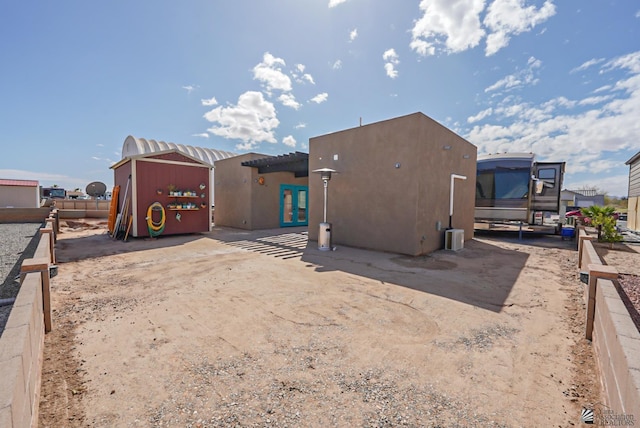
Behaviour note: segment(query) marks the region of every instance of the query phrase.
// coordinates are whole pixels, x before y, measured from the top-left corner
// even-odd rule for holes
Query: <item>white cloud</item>
[[[331,66],[331,68],[335,70],[343,68],[342,67],[342,61],[340,60],[336,60]]]
[[[512,35],[517,35],[521,33],[530,31],[536,26],[544,22],[556,13],[555,6],[551,0],[546,0],[544,4],[538,9],[533,6],[525,6],[524,0],[494,0],[488,7],[487,14],[484,19],[483,23],[491,32],[487,35],[485,54],[489,56],[494,54],[501,49],[507,46]]]
[[[287,92],[292,91],[291,78],[282,71],[282,67],[286,65],[285,61],[283,59],[275,57],[268,52],[263,55],[263,61],[254,67],[253,71],[255,80],[262,82],[268,92],[270,92],[275,89]]]
[[[189,94],[197,88],[197,86],[191,85],[185,85],[187,86],[182,86],[182,89],[185,89],[187,92]]]
[[[383,53],[383,60],[386,62],[384,66],[386,73],[390,78],[394,79],[398,76],[398,72],[395,68],[399,63],[398,56],[394,49],[389,49]]]
[[[237,105],[230,105],[226,107],[220,106],[206,113],[203,117],[208,121],[219,125],[208,129],[209,133],[229,139],[236,139],[245,142],[236,146],[239,150],[249,150],[255,148],[260,142],[278,143],[274,136],[274,131],[279,125],[274,104],[264,99],[262,92],[248,91],[239,96]]]
[[[302,129],[307,127],[306,123],[299,123],[293,127],[295,128],[293,129]]]
[[[309,101],[319,104],[325,102],[328,98],[328,93],[324,92],[326,93],[321,93],[310,99],[312,100]]]
[[[595,93],[603,92],[608,91],[609,91],[613,88],[612,87],[611,85],[606,85],[602,86],[593,91]]]
[[[485,9],[486,0],[422,0],[419,6],[424,15],[413,24],[410,47],[422,56],[434,55],[438,52],[455,53],[474,48],[486,37],[486,47],[485,52],[487,56],[493,55],[498,51],[508,45],[511,36],[530,31],[548,19],[555,14],[555,6],[552,0],[547,0],[538,10],[533,6],[525,6],[525,0],[497,0],[489,1],[485,17],[481,22],[481,15]]]
[[[218,104],[218,103],[215,97],[213,97],[209,99],[201,99],[201,104],[204,106],[213,106]]]
[[[571,70],[570,73],[574,73],[585,70],[593,66],[597,65],[601,63],[606,59],[602,58],[599,58],[595,59],[595,58],[585,62],[579,66]]]
[[[192,134],[193,137],[204,138],[209,138],[209,134],[207,133],[198,133],[196,134]]]
[[[284,106],[292,108],[296,110],[297,110],[301,107],[301,103],[297,102],[294,95],[287,93],[279,96],[278,99]]]
[[[537,84],[539,80],[537,77],[536,70],[541,68],[542,62],[534,57],[530,57],[527,62],[527,67],[511,75],[506,76],[487,88],[485,88],[485,92],[492,92],[500,89],[509,90],[516,88],[519,88],[525,85],[533,85]]]
[[[570,189],[577,189],[593,187],[594,186],[605,191],[610,196],[628,196],[628,174],[620,174],[617,175],[599,178],[596,182],[591,178],[587,179],[577,180],[570,177],[565,179],[565,188]]]
[[[609,100],[613,97],[609,95],[607,96],[588,97],[579,101],[578,105],[590,105],[599,104]]]
[[[619,166],[619,165],[616,161],[603,159],[599,159],[589,163],[588,167],[590,172],[591,170],[593,173],[608,172],[615,168]]]
[[[391,78],[391,79],[395,79],[398,75],[398,71],[396,70],[395,69],[393,64],[391,63],[386,63],[384,66],[387,76]]]
[[[522,83],[521,82],[516,75],[508,75],[494,83],[494,84],[486,88],[485,87],[485,92],[489,92],[497,90],[503,88],[507,89],[518,86]]]
[[[623,175],[629,168],[622,162],[603,161],[612,157],[604,154],[636,150],[640,125],[640,51],[612,59],[601,64],[601,72],[615,71],[617,76],[621,72],[626,74],[608,88],[602,88],[598,97],[588,96],[578,100],[571,100],[561,96],[536,105],[521,103],[514,97],[505,98],[499,106],[493,108],[493,123],[475,126],[466,133],[465,138],[477,146],[479,153],[514,152],[533,152],[542,160],[566,161],[568,180],[576,180],[572,175],[585,173],[594,174],[605,171],[614,175]],[[593,183],[593,177],[591,184],[596,184],[615,195],[625,195],[624,184],[618,186],[615,181],[605,183]],[[501,125],[501,117],[509,116],[510,123]],[[486,109],[476,115],[486,113]]]
[[[632,53],[620,56],[603,64],[602,71],[606,72],[618,69],[626,69],[634,73],[640,73],[640,50]]]
[[[412,30],[412,40],[409,46],[423,56],[436,54],[436,49],[451,53],[460,52],[477,46],[486,32],[482,29],[479,16],[484,8],[485,0],[422,0],[419,6],[423,13],[422,17],[416,21]]]
[[[358,32],[357,28],[351,31],[349,35],[349,41],[352,42],[358,37]]]
[[[297,143],[294,137],[290,135],[284,138],[283,137],[282,143],[285,145],[293,148],[296,147],[296,143]]]
[[[297,83],[306,83],[315,84],[314,77],[310,74],[305,72],[306,66],[302,64],[296,64],[292,73],[294,78]]]
[[[347,0],[330,0],[329,3],[328,7],[331,8],[335,7],[336,6],[346,2]]]
[[[490,107],[478,113],[477,115],[469,117],[467,120],[468,123],[474,123],[480,121],[486,117],[491,115],[493,113],[493,109]]]

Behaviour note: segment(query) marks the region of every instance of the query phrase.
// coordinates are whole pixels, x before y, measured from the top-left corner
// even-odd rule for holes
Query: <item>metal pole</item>
[[[327,208],[328,188],[328,180],[325,179],[324,182],[324,209],[323,222],[326,223],[327,221]]]
[[[519,240],[522,240],[523,236],[523,228],[522,230],[523,223],[524,222],[520,221],[519,226]]]

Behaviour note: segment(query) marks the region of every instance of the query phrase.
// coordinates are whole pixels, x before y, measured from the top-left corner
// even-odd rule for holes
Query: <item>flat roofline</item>
[[[9,179],[0,179],[0,185],[6,186],[10,186],[33,187],[38,187],[39,184],[37,180],[31,180]]]
[[[532,160],[536,156],[532,153],[497,153],[495,154],[491,154],[481,155],[477,157],[477,161],[486,160],[509,159],[523,159],[527,160],[528,159]]]

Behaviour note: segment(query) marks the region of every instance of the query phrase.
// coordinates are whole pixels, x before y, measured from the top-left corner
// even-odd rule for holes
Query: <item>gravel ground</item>
[[[0,224],[0,235],[2,238],[0,249],[0,278],[4,281],[0,287],[0,299],[15,298],[17,295],[20,287],[20,283],[16,279],[20,272],[20,267],[24,259],[32,257],[37,246],[38,229],[42,226],[38,223],[14,223],[10,224]],[[0,306],[0,336],[4,329],[11,310],[12,306]]]
[[[62,226],[57,255],[61,268],[51,287],[55,330],[46,336],[40,411],[40,427],[76,426],[291,427],[299,426],[566,427],[578,424],[581,407],[600,402],[600,387],[590,344],[583,338],[584,302],[575,267],[577,256],[572,243],[552,237],[525,240],[489,237],[465,243],[464,252],[438,252],[428,257],[410,258],[347,248],[325,254],[301,245],[297,258],[282,257],[283,242],[298,241],[288,230],[274,235],[220,230],[198,237],[189,236],[152,240],[113,241],[100,232]],[[471,301],[468,284],[477,289]]]

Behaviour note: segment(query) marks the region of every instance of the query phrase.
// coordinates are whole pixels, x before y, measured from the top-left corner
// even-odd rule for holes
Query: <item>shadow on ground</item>
[[[211,237],[232,246],[284,259],[298,258],[318,272],[339,271],[375,280],[385,284],[393,284],[455,300],[498,313],[504,306],[507,298],[528,258],[528,253],[503,249],[497,246],[473,240],[466,243],[462,251],[456,252],[440,250],[426,256],[413,257],[340,246],[334,251],[319,251],[316,242],[307,241],[307,228],[289,228],[257,231],[241,231],[230,229],[218,229],[211,232]]]
[[[105,232],[74,238],[58,240],[57,248],[66,250],[61,252],[59,261],[63,263],[97,257],[161,248],[178,247],[203,238],[213,239],[233,247],[292,262],[300,260],[319,272],[340,271],[364,277],[386,284],[392,284],[447,298],[495,312],[501,311],[529,256],[527,252],[505,249],[500,243],[509,242],[527,247],[575,249],[575,240],[564,240],[558,235],[524,234],[521,240],[518,233],[492,232],[481,232],[476,235],[478,239],[467,241],[463,250],[457,252],[440,250],[425,256],[412,257],[347,247],[338,247],[336,251],[319,251],[316,242],[308,242],[307,227],[300,227],[249,231],[215,226],[211,232],[186,235],[162,236],[155,238],[131,238],[126,242],[114,240]]]
[[[202,234],[162,236],[157,238],[130,238],[126,241],[112,239],[106,229],[99,233],[82,236],[67,238],[64,233],[60,235],[56,245],[57,262],[61,263],[79,261],[99,257],[108,256],[146,250],[180,246],[185,244],[203,238]]]
[[[498,240],[502,242],[509,242],[516,243],[523,245],[545,248],[577,249],[577,238],[564,238],[559,235],[531,232],[524,232],[521,238],[517,231],[497,231],[475,230],[475,237],[492,240]]]

